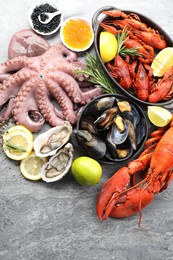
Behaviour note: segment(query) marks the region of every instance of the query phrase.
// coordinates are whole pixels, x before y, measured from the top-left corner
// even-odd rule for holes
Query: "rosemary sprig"
[[[124,47],[124,42],[129,38],[128,33],[129,35],[129,31],[126,26],[123,29],[122,33],[118,33],[117,38],[118,44],[118,48],[117,53],[121,55],[122,56],[126,56],[128,55],[132,57],[138,56],[142,56],[141,55],[138,51],[138,48],[132,48],[130,49],[125,46]]]
[[[28,152],[26,150],[20,147],[15,145],[8,142],[4,142],[5,146],[19,152]]]
[[[85,58],[86,68],[87,69],[82,70],[78,70],[74,72],[77,74],[85,74],[89,76],[89,79],[88,79],[90,82],[101,86],[105,93],[114,93],[116,92],[107,76],[102,68],[98,59],[95,55],[88,53],[87,54]]]

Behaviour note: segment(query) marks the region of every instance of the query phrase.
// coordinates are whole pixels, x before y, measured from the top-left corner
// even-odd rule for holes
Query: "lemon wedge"
[[[151,122],[152,123],[156,126],[159,127],[163,127],[167,125],[171,120],[172,119],[172,115],[171,112],[166,109],[162,107],[156,106],[148,106],[148,110],[147,111],[148,117]]]
[[[104,62],[108,62],[112,60],[115,56],[117,52],[118,47],[118,43],[116,38],[112,33],[106,32],[101,32],[100,35],[99,43],[100,55],[103,61]]]
[[[41,178],[41,170],[43,166],[47,161],[47,158],[40,157],[36,156],[34,152],[32,152],[28,157],[22,160],[21,159],[20,166],[20,170],[22,174],[26,179],[31,180],[40,180]]]
[[[21,160],[27,157],[28,157],[32,150],[33,146],[33,141],[31,140],[29,135],[22,131],[18,130],[14,130],[9,132],[10,131],[5,132],[3,136],[3,149],[5,153],[10,159],[17,160]]]
[[[173,66],[173,47],[166,47],[157,54],[154,59],[151,65],[151,67],[153,70],[153,75],[158,77],[162,77],[165,72],[170,68]]]

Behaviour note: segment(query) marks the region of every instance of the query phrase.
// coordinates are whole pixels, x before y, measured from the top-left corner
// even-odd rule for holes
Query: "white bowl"
[[[61,26],[63,22],[63,15],[61,12],[60,17],[60,21],[57,26],[57,27],[52,30],[51,30],[47,32],[42,31],[38,29],[34,26],[34,23],[31,17],[35,8],[39,7],[41,5],[48,4],[57,10],[59,10],[61,9],[57,7],[57,5],[52,2],[46,1],[38,1],[38,2],[33,4],[30,9],[28,15],[28,17],[29,23],[32,29],[37,33],[41,35],[47,36],[45,35],[51,35],[58,31]],[[37,21],[39,23],[36,25],[40,26],[38,25],[42,26],[42,28],[46,30],[48,25],[46,24],[41,24],[41,22]],[[51,24],[51,21],[48,23]]]
[[[80,52],[84,51],[90,48],[93,43],[94,39],[94,34],[92,26],[90,22],[86,19],[78,17],[71,17],[67,19],[66,19],[63,23],[60,30],[60,38],[63,44],[69,49],[73,51]],[[64,39],[63,31],[65,26],[66,26],[66,24],[71,20],[80,20],[86,22],[88,24],[92,34],[91,40],[90,40],[88,45],[86,47],[82,48],[73,47],[69,46],[67,42]],[[76,37],[80,36],[77,32]],[[81,33],[80,31],[79,33]]]

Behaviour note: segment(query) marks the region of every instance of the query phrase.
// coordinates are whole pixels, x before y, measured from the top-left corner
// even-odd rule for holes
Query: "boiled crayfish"
[[[173,68],[169,69],[161,79],[155,78],[153,76],[153,72],[150,66],[155,56],[155,51],[156,49],[160,50],[166,47],[167,44],[163,36],[159,34],[159,32],[149,27],[144,23],[140,19],[138,15],[134,14],[127,14],[119,10],[115,10],[105,11],[101,12],[111,17],[111,19],[98,23],[103,29],[116,35],[121,34],[125,28],[127,35],[123,41],[123,46],[127,48],[128,50],[133,49],[137,50],[138,54],[132,57],[125,55],[120,52],[116,55],[112,61],[105,64],[111,76],[117,80],[121,87],[127,90],[133,89],[133,91],[140,100],[144,101],[148,101],[151,103],[155,103],[161,100],[167,100],[171,98],[173,94],[172,88],[173,86]],[[121,56],[127,56],[124,58]]]
[[[125,26],[129,29],[130,33],[130,37],[135,39],[140,42],[142,41],[142,42],[151,46],[156,49],[160,50],[166,47],[166,41],[165,41],[163,36],[159,34],[159,32],[152,29],[140,20],[139,16],[135,14],[131,14],[127,15],[127,14],[119,10],[112,10],[108,11],[103,11],[102,13],[114,18],[116,18],[115,20],[107,21],[99,24],[104,28],[115,34],[117,33],[115,32],[120,32]],[[117,25],[120,29],[118,31],[116,28]],[[113,24],[109,26],[108,24]],[[116,19],[119,18],[121,19]]]
[[[100,220],[105,220],[109,216],[116,218],[123,218],[131,216],[137,213],[140,213],[139,226],[141,221],[142,213],[142,209],[146,207],[154,198],[154,194],[161,192],[166,189],[173,177],[172,168],[173,170],[173,119],[170,124],[169,128],[161,128],[151,133],[150,138],[146,142],[146,148],[143,152],[138,158],[133,161],[129,163],[127,167],[123,167],[116,172],[103,186],[97,200],[97,214]],[[137,176],[140,172],[144,172],[146,171],[145,176],[143,173],[144,178],[137,183]],[[130,182],[132,176],[132,186],[129,188],[127,188]],[[147,166],[149,169],[147,170]]]

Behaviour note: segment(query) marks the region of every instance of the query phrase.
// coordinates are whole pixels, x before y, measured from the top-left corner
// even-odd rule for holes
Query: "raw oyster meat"
[[[64,121],[64,124],[62,125],[51,128],[45,132],[41,134],[36,137],[33,144],[36,156],[43,157],[52,156],[64,145],[68,142],[72,133],[72,128],[71,124],[67,121]]]
[[[63,148],[59,149],[57,153],[53,156],[50,159],[43,167],[41,171],[41,178],[46,182],[54,182],[59,180],[63,178],[68,172],[71,166],[73,158],[73,147],[71,143],[67,143]]]

